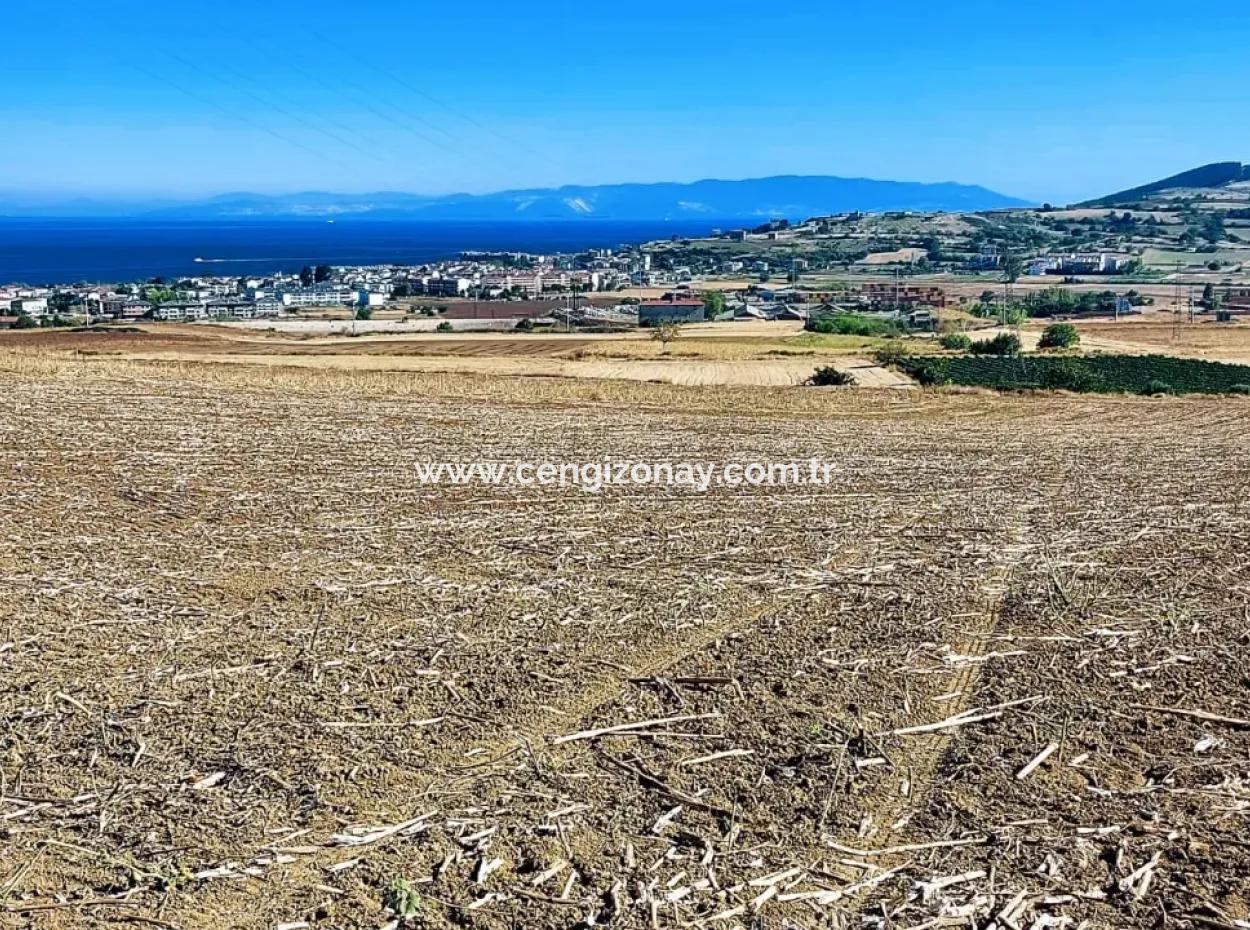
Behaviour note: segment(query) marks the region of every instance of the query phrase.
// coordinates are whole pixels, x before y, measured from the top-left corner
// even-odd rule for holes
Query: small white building
[[[38,319],[48,315],[48,300],[44,297],[21,297],[11,301],[10,310],[11,314],[28,316],[34,319]]]

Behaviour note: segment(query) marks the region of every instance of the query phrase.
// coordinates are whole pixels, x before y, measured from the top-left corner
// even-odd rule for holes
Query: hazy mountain
[[[588,218],[622,220],[693,219],[759,221],[771,218],[797,219],[848,211],[974,211],[1026,206],[1026,202],[977,186],[948,183],[931,184],[817,176],[785,176],[741,181],[706,180],[693,183],[630,184],[514,190],[482,195],[423,196],[392,191],[355,195],[314,192],[275,196],[246,193],[226,194],[203,201],[156,207],[138,204],[127,210],[108,204],[77,204],[78,215],[142,216],[187,219],[242,219],[358,218],[502,221]],[[74,205],[21,206],[0,196],[0,214],[31,216],[69,216]]]
[[[1173,176],[1083,203],[1078,206],[1087,207],[1109,206],[1134,203],[1166,191],[1184,189],[1222,188],[1232,184],[1250,180],[1250,166],[1237,162],[1221,162],[1198,167]]]

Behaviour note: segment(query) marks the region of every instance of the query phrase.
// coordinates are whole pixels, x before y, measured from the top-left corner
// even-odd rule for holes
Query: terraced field
[[[1250,714],[1244,659],[1250,628],[1248,405],[1232,399],[1071,398],[780,388],[683,388],[658,384],[1,357],[0,457],[0,926],[17,928],[748,927],[1239,927],[1249,918]],[[418,484],[414,466],[431,461],[598,461],[828,461],[838,481],[829,486],[580,490]]]

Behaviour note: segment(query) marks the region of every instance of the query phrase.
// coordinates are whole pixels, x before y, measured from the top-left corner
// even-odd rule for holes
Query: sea
[[[520,251],[541,254],[620,246],[668,238],[706,235],[720,224],[713,220],[647,221],[571,220],[480,222],[325,220],[311,221],[166,221],[102,219],[0,219],[0,284],[54,285],[121,282],[212,275],[220,277],[262,276],[280,271],[297,272],[306,265],[418,264],[457,257],[463,251]]]

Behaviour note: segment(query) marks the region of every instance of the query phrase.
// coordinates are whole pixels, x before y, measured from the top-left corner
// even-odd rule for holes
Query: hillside
[[[849,211],[980,211],[1024,206],[1026,202],[971,184],[906,182],[824,176],[781,176],[737,181],[705,180],[689,183],[626,184],[509,190],[495,193],[433,196],[396,192],[356,194],[310,192],[282,195],[233,193],[201,201],[161,205],[90,204],[78,201],[68,207],[46,203],[34,206],[0,197],[0,215],[22,216],[77,215],[143,216],[187,220],[351,218],[502,221],[584,219],[631,220],[673,220],[706,218],[713,222],[757,222],[774,218],[800,219]]]
[[[1152,195],[1175,189],[1220,188],[1237,182],[1250,180],[1250,165],[1243,165],[1239,162],[1219,162],[1193,169],[1153,182],[1080,204],[1081,208],[1130,204]]]

